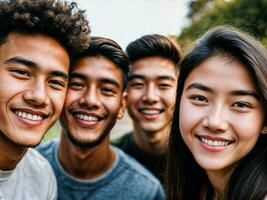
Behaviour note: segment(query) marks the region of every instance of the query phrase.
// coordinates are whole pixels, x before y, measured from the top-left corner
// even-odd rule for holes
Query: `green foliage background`
[[[244,31],[248,32],[260,40],[261,40],[264,45],[267,46],[267,0],[205,0],[194,0],[189,3],[190,12],[189,10],[188,18],[190,19],[190,25],[184,28],[180,35],[178,39],[181,44],[183,48],[186,48],[201,35],[205,32],[210,28],[217,25],[230,25],[238,28]]]
[[[59,137],[59,136],[61,132],[61,127],[58,121],[56,124],[55,122],[55,125],[48,130],[42,140],[42,142],[47,141],[51,139]]]

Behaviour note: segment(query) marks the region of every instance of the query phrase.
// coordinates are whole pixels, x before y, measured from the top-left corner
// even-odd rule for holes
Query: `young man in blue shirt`
[[[126,83],[128,71],[128,58],[119,45],[110,39],[98,37],[91,37],[90,47],[78,57],[75,62],[74,67],[70,74],[68,90],[63,111],[60,120],[62,127],[62,132],[60,140],[54,140],[41,145],[38,149],[50,162],[54,170],[58,183],[58,193],[59,199],[70,200],[81,199],[107,200],[105,199],[135,200],[166,199],[161,185],[158,180],[137,162],[115,147],[110,146],[109,134],[116,122],[117,118],[122,118],[126,106],[124,90]]]

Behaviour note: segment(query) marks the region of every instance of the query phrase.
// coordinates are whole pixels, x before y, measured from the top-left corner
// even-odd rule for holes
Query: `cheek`
[[[106,110],[110,111],[108,112],[111,113],[117,114],[119,112],[120,106],[120,99],[118,98],[108,98],[102,101],[104,106],[105,106]]]
[[[6,84],[1,84],[0,89],[0,101],[3,102],[3,100],[8,99],[6,98],[12,94],[10,93],[13,93],[14,88],[10,87],[8,87],[8,88],[4,86]]]
[[[25,84],[22,82],[12,82],[4,81],[0,79],[0,83],[6,83],[4,84],[0,84],[0,105],[2,106],[6,106],[7,103],[11,103],[18,102],[23,100],[23,95],[26,90],[27,92],[27,88],[29,88],[29,85]]]
[[[193,131],[195,131],[197,127],[201,126],[201,124],[202,120],[205,115],[205,110],[203,109],[195,109],[193,105],[187,100],[182,97],[180,104],[179,120],[179,124],[180,130],[182,135],[189,135],[193,133]]]
[[[0,84],[0,95],[3,96],[10,96],[12,94],[19,93],[24,91],[28,89],[26,88],[31,88],[33,84],[28,81],[19,80],[14,78],[10,77],[10,75],[6,74],[1,74],[0,80],[0,83],[4,83],[5,84]],[[1,70],[0,72],[1,73]]]
[[[140,102],[142,101],[134,96],[128,96],[126,100],[126,105],[128,109],[132,110],[136,109],[139,102]]]
[[[239,140],[248,141],[253,141],[257,140],[258,137],[261,132],[262,131],[264,118],[263,114],[257,113],[255,113],[253,114],[241,117],[231,116],[231,123],[235,133],[236,133],[239,138]]]
[[[139,102],[143,95],[142,93],[143,93],[142,91],[138,90],[129,90],[127,91],[128,93],[127,99],[128,105],[132,106],[131,105]]]
[[[75,91],[69,89],[69,91],[68,89],[64,100],[64,107],[68,107],[74,103],[74,102],[78,102],[81,97],[83,97],[83,94],[79,92]]]
[[[62,110],[64,103],[66,95],[66,92],[61,91],[59,92],[52,92],[51,96],[50,94],[52,100],[52,104],[53,104],[55,108],[54,108],[56,111],[57,113],[58,111],[59,115]]]
[[[167,106],[167,107],[174,108],[174,106],[176,102],[176,92],[174,89],[173,91],[165,92],[167,93],[162,93],[162,98],[165,103]]]
[[[192,125],[192,124],[193,118],[192,120],[193,115],[189,114],[191,113],[191,111],[190,107],[184,98],[182,97],[180,104],[179,119],[179,125],[182,136],[186,135],[189,131]]]

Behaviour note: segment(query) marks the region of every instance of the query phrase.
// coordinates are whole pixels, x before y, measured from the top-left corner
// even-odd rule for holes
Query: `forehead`
[[[86,79],[93,80],[97,80],[105,78],[113,79],[117,81],[121,86],[123,83],[123,75],[121,69],[113,62],[106,58],[102,56],[85,56],[87,57],[80,58],[76,63],[72,72],[75,72],[83,74],[86,78]]]
[[[67,71],[69,70],[69,65],[70,61],[68,53],[65,49],[61,44],[51,37],[41,34],[36,33],[34,34],[11,32],[7,37],[5,42],[0,46],[0,63],[13,57],[20,57],[35,63],[40,67],[47,66],[55,67],[60,70]]]
[[[145,78],[156,78],[160,76],[170,76],[174,78],[174,79],[177,78],[178,74],[177,68],[176,67],[174,63],[170,60],[166,58],[158,56],[152,56],[154,57],[149,57],[140,59],[136,61],[131,64],[130,69],[131,74],[136,74],[141,75]]]
[[[206,60],[195,68],[188,76],[185,82],[185,86],[194,82],[195,82],[207,85],[210,87],[215,88],[226,90],[235,89],[251,89],[256,90],[256,87],[253,76],[249,70],[242,63],[235,59],[233,59],[223,56],[215,56]]]

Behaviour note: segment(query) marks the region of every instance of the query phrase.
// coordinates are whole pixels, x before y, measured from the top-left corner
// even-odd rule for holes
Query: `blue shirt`
[[[58,198],[65,200],[85,199],[102,200],[161,200],[165,199],[165,195],[162,186],[156,178],[135,160],[128,156],[116,147],[114,147],[116,154],[116,160],[110,170],[109,170],[103,175],[95,179],[84,180],[75,178],[68,174],[63,168],[58,159],[58,140],[53,140],[40,145],[37,149],[41,154],[49,160],[54,170],[58,184]]]

